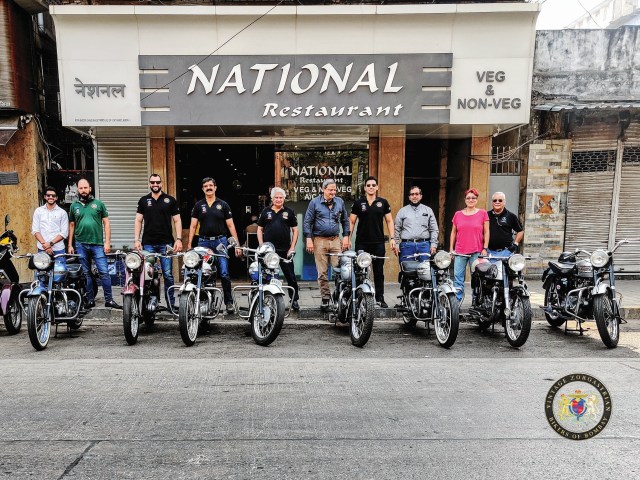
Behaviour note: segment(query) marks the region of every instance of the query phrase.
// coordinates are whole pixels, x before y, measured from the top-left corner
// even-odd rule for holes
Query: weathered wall
[[[628,26],[613,30],[561,30],[537,32],[532,88],[534,95],[541,94],[548,99],[553,98],[562,98],[579,101],[636,100],[640,98],[640,27]]]

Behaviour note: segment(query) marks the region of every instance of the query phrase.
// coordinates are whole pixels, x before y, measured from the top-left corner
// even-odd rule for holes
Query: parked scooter
[[[348,323],[350,327],[350,335],[352,344],[357,347],[363,347],[369,339],[373,329],[375,302],[375,292],[374,287],[368,277],[369,269],[374,258],[387,258],[372,255],[364,251],[356,252],[348,249],[342,253],[328,255],[340,257],[338,268],[334,270],[335,286],[334,291],[331,297],[330,318],[337,323]]]
[[[399,277],[401,293],[401,304],[399,310],[402,314],[404,323],[413,327],[419,321],[424,321],[429,332],[432,322],[439,344],[445,348],[449,348],[455,343],[459,328],[459,306],[455,293],[455,289],[449,273],[449,267],[451,263],[451,255],[447,252],[441,251],[432,256],[422,253],[411,254],[407,257],[416,259],[424,257],[429,257],[424,261],[413,260],[401,262],[401,270]]]
[[[543,307],[547,321],[552,327],[560,327],[564,322],[566,334],[568,320],[576,320],[576,330],[582,335],[584,331],[582,324],[588,319],[594,318],[602,341],[609,348],[615,348],[619,340],[619,325],[624,322],[620,314],[619,301],[615,286],[615,279],[613,253],[622,245],[630,243],[630,240],[620,240],[610,252],[600,248],[592,253],[578,248],[573,252],[562,252],[557,262],[550,261],[542,277],[545,294]],[[585,255],[579,259],[578,255]]]
[[[11,260],[14,254],[18,249],[17,242],[17,238],[13,232],[7,228],[10,221],[10,217],[7,213],[4,220],[4,226],[5,230],[0,237],[0,313],[3,317],[7,332],[11,335],[16,334],[21,330],[23,314],[19,296],[21,289],[19,282],[19,276]]]
[[[216,274],[215,257],[229,257],[224,245],[219,244],[215,251],[219,253],[214,253],[211,249],[197,246],[183,254],[184,272],[184,283],[180,285],[175,285],[169,288],[170,291],[177,291],[175,295],[179,300],[178,318],[181,337],[186,346],[192,346],[195,342],[201,325],[205,326],[209,321],[217,317],[223,304],[223,291],[216,286]]]
[[[293,255],[284,261],[276,252],[274,245],[269,242],[265,242],[256,249],[245,247],[238,247],[246,254],[255,254],[255,259],[250,265],[248,270],[252,285],[238,285],[233,288],[234,303],[237,307],[238,313],[242,318],[248,319],[251,324],[252,337],[258,345],[267,346],[277,338],[283,325],[284,319],[288,314],[291,308],[285,308],[284,289],[292,290],[291,298],[293,298],[293,287],[283,285],[278,276],[280,261],[292,262]],[[248,299],[248,307],[239,307],[236,292],[248,292],[244,294]],[[236,246],[235,239],[229,239],[230,246]]]
[[[481,256],[473,262],[471,285],[473,294],[472,305],[469,311],[469,316],[479,324],[481,330],[486,330],[491,326],[494,332],[496,323],[500,323],[504,327],[507,340],[512,347],[519,347],[524,345],[529,336],[532,320],[532,313],[528,290],[524,279],[523,272],[526,262],[525,256],[519,254],[512,254],[508,257],[494,256]]]

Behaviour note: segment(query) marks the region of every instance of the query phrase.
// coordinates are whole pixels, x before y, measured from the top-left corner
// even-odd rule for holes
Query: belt
[[[489,249],[495,252],[501,252],[509,249],[506,248],[503,248],[499,249]],[[487,250],[489,250],[488,248]]]
[[[223,238],[225,238],[225,235],[221,235],[217,236],[208,237],[204,236],[199,236],[199,238],[206,240],[217,240]]]
[[[425,242],[430,242],[430,239],[401,239],[401,242],[412,242],[416,243]]]
[[[314,236],[314,238],[319,238],[323,239],[332,240],[338,238],[338,235],[333,235],[335,236]]]

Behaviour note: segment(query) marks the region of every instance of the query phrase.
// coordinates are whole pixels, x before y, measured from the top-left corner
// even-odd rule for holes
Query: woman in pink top
[[[450,239],[450,250],[452,254],[460,254],[469,256],[462,256],[456,255],[454,259],[454,283],[457,298],[461,302],[464,289],[464,278],[467,265],[471,266],[472,262],[477,259],[479,254],[486,255],[489,241],[489,218],[486,210],[476,208],[479,193],[476,189],[472,188],[465,192],[465,198],[466,208],[456,212],[453,218],[453,226]]]

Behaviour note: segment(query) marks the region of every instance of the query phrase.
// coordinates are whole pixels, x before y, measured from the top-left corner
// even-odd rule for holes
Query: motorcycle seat
[[[401,263],[401,268],[403,272],[416,272],[418,267],[418,265],[422,262],[414,261],[404,261],[402,262]]]
[[[576,268],[575,264],[550,261],[549,264],[550,267],[554,273],[564,275],[569,274]]]

